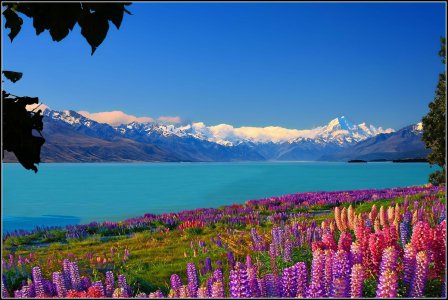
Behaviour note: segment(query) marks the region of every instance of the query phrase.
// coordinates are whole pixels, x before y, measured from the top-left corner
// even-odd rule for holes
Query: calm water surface
[[[215,207],[235,203],[243,203],[247,200],[298,192],[311,191],[327,191],[374,188],[402,187],[427,183],[428,174],[435,170],[425,163],[374,163],[360,164],[316,162],[245,162],[243,163],[139,163],[123,164],[119,163],[41,164],[38,173],[27,171],[17,164],[3,164],[3,209],[2,214],[3,232],[15,229],[30,229],[37,225],[65,225],[108,220],[115,221],[148,213],[174,212],[201,207]]]

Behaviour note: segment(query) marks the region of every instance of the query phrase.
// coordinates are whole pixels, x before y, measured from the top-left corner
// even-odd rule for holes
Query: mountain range
[[[178,124],[158,122],[139,123],[135,122],[114,126],[97,122],[71,110],[57,111],[45,107],[44,114],[44,127],[43,134],[46,140],[41,153],[41,161],[46,162],[134,162],[141,161],[148,162],[165,161],[169,162],[224,161],[257,161],[272,160],[343,161],[355,159],[374,160],[424,157],[429,153],[421,140],[422,132],[421,123],[411,125],[396,131],[362,123],[356,125],[343,116],[331,120],[328,124],[311,129],[299,130],[272,126],[268,127],[235,127],[225,124],[208,126],[201,122]],[[5,152],[4,162],[15,161],[13,153]]]

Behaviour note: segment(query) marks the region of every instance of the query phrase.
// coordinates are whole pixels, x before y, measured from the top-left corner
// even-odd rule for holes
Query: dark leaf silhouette
[[[3,75],[9,80],[14,83],[21,79],[23,74],[24,73],[19,72],[9,71],[2,71]]]
[[[89,13],[84,13],[78,21],[82,29],[81,33],[86,39],[91,46],[92,50],[91,54],[93,54],[98,46],[102,43],[106,36],[109,28],[109,24],[107,19],[102,15],[95,12],[91,14]]]
[[[7,7],[3,13],[6,20],[5,27],[12,29],[9,35],[12,42],[20,31],[23,20],[19,17],[17,13],[21,13],[33,19],[33,25],[38,35],[46,30],[48,30],[53,40],[58,42],[65,38],[74,27],[78,23],[82,29],[81,33],[92,48],[92,55],[96,49],[104,40],[108,32],[110,20],[118,30],[122,22],[124,13],[132,14],[124,7],[132,3],[87,3],[83,2],[73,3],[33,3],[5,3],[2,5]]]
[[[3,13],[4,16],[6,20],[5,24],[5,28],[9,28],[10,29],[10,33],[8,35],[11,41],[12,42],[19,32],[20,32],[23,21],[11,8],[7,8]]]
[[[35,164],[40,163],[40,156],[41,148],[45,141],[44,137],[32,135],[34,129],[41,135],[43,126],[41,110],[30,112],[26,110],[26,105],[35,104],[39,101],[37,97],[16,97],[2,90],[3,98],[3,154],[5,150],[13,152],[22,166],[29,170],[37,171]]]

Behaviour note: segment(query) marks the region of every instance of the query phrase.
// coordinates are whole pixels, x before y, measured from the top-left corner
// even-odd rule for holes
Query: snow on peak
[[[35,104],[26,105],[26,107],[25,107],[27,111],[33,111],[38,112],[36,111],[41,110],[43,112],[47,110],[51,110],[48,106],[42,103],[39,103]]]
[[[418,122],[420,123],[415,124],[413,128],[413,131],[423,131],[423,126],[422,122]]]

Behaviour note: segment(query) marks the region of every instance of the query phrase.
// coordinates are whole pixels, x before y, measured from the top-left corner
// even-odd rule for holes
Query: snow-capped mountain
[[[343,116],[332,120],[326,125],[310,129],[301,130],[284,128],[275,126],[263,127],[242,127],[236,128],[230,125],[225,124],[221,124],[213,126],[207,126],[201,122],[179,125],[155,123],[145,123],[147,124],[135,123],[127,124],[116,127],[117,131],[126,136],[130,132],[136,133],[137,132],[143,135],[151,135],[155,134],[167,137],[171,136],[184,137],[189,136],[200,140],[204,140],[222,145],[231,147],[242,144],[260,144],[271,143],[278,144],[287,143],[291,144],[306,141],[313,141],[319,144],[333,143],[343,146],[361,141],[381,133],[389,133],[395,131],[389,128],[384,130],[380,127],[377,128],[372,125],[367,126],[365,123],[354,125]]]
[[[57,111],[42,106],[38,108],[44,110],[44,127],[43,134],[46,140],[42,150],[42,161],[158,161],[251,161],[274,160],[347,160],[357,156],[381,158],[391,156],[387,151],[392,151],[394,158],[427,153],[421,140],[422,128],[421,123],[406,127],[396,132],[392,129],[385,129],[364,123],[354,124],[343,116],[331,120],[328,124],[309,129],[291,129],[274,126],[264,127],[236,127],[225,124],[209,126],[201,122],[182,124],[175,124],[163,122],[132,123],[116,126],[100,123],[71,110]],[[376,153],[373,157],[369,153]]]

